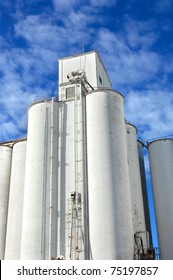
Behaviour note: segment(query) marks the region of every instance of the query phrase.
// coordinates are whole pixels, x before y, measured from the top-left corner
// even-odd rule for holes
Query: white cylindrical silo
[[[173,221],[172,217],[173,211],[173,139],[160,139],[149,143],[148,145],[150,161],[151,174],[153,190],[154,199],[157,225],[161,259],[166,260],[173,260],[173,238],[172,240],[173,232]]]
[[[132,203],[133,219],[134,235],[136,247],[135,258],[138,258],[137,254],[141,254],[143,250],[148,248],[149,246],[148,241],[148,235],[146,231],[145,220],[144,209],[142,192],[142,188],[140,172],[137,141],[137,136],[136,138],[137,131],[136,127],[129,123],[126,123],[127,135],[127,143],[128,159],[129,173],[130,179],[131,197]]]
[[[138,148],[139,162],[141,178],[142,190],[143,202],[144,206],[145,220],[146,229],[149,234],[149,239],[151,247],[152,245],[152,236],[151,225],[149,209],[148,197],[147,186],[146,179],[146,175],[144,159],[144,148],[145,146],[143,142],[139,140],[137,141],[138,145]]]
[[[5,259],[8,260],[20,260],[21,242],[22,223],[23,207],[24,184],[25,176],[25,170],[26,148],[26,139],[21,139],[23,140],[18,141],[13,145],[12,160],[11,172],[10,189],[9,201],[8,214],[7,231],[6,236]]]
[[[89,208],[90,251],[91,259],[97,260],[116,259],[133,259],[134,255],[134,248],[133,227],[129,177],[127,157],[126,132],[124,118],[124,100],[122,95],[117,92],[110,90],[95,91],[86,96],[86,111],[87,133],[88,176]]]
[[[48,259],[52,256],[56,256],[57,252],[57,184],[58,180],[57,178],[58,160],[57,156],[58,150],[58,134],[57,129],[58,125],[58,106],[56,101],[44,101],[35,103],[29,108],[28,117],[28,126],[27,149],[26,158],[25,181],[24,201],[23,220],[22,232],[21,253],[21,259]]]
[[[0,145],[0,259],[2,260],[4,259],[5,243],[6,235],[7,219],[8,209],[9,191],[10,186],[11,166],[11,157],[12,151],[11,147],[9,147],[5,145]]]

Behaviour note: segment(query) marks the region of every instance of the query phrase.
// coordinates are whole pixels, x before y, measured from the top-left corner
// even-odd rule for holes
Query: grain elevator
[[[143,161],[143,143],[137,140],[137,128],[125,120],[123,95],[111,89],[111,83],[103,64],[97,52],[93,51],[88,53],[59,59],[59,98],[54,97],[50,100],[41,100],[31,104],[28,110],[28,126],[27,137],[19,140],[0,144],[0,189],[1,199],[0,204],[1,218],[0,233],[1,237],[0,246],[0,253],[1,259],[42,260],[48,260],[61,255],[68,260],[111,260],[154,259],[146,186],[145,172]]]

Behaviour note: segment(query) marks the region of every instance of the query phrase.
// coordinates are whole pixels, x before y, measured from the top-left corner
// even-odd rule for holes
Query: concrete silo
[[[133,227],[130,191],[130,186],[128,170],[127,157],[126,135],[124,119],[124,99],[121,94],[112,90],[99,90],[90,93],[86,97],[86,108],[87,138],[87,153],[88,175],[89,225],[89,234],[91,259],[97,260],[110,259],[133,259],[134,251]]]
[[[35,103],[29,108],[26,165],[25,181],[24,202],[21,254],[21,259],[49,259],[58,255],[63,255],[67,259],[85,259],[84,241],[85,237],[84,220],[84,213],[83,166],[83,144],[82,113],[80,103],[75,113],[76,102],[72,99],[65,102],[56,102],[53,98],[52,101],[44,101]],[[78,224],[76,214],[76,206],[78,209]],[[79,103],[82,100],[78,98]]]
[[[141,175],[140,170],[138,150],[137,139],[137,131],[136,127],[129,123],[126,123],[127,135],[127,143],[128,159],[129,171],[130,181],[131,197],[132,201],[133,221],[134,234],[135,244],[135,258],[138,259],[143,258],[146,253],[147,255],[147,250],[150,246],[149,237],[149,232],[146,231],[146,230],[144,207],[142,189]]]
[[[9,146],[1,144],[0,147],[0,260],[4,259],[5,245],[6,234],[7,220],[8,209],[9,191],[10,182],[11,170],[11,160],[12,150]]]
[[[7,260],[20,260],[21,242],[22,225],[23,207],[24,186],[25,176],[25,171],[26,149],[26,143],[27,143],[26,139],[22,139],[17,141],[13,144],[12,159],[11,171],[10,190],[9,198],[8,217],[6,237],[5,258]]]
[[[163,139],[159,139],[148,143],[150,162],[151,174],[153,190],[155,209],[156,215],[156,219],[158,231],[158,238],[159,242],[161,259],[166,260],[173,260],[173,238],[172,240],[173,232],[173,221],[172,217],[173,209],[173,152],[173,139],[165,138]]]
[[[56,251],[56,239],[55,239],[57,227],[56,207],[57,187],[57,174],[54,170],[54,160],[58,166],[57,155],[58,148],[57,145],[57,132],[56,125],[54,125],[54,118],[58,123],[58,112],[56,103],[52,99],[52,102],[44,100],[44,101],[36,103],[29,107],[28,118],[28,125],[27,148],[26,158],[25,181],[24,197],[23,218],[21,250],[21,259],[49,259],[49,251],[52,250],[52,246]],[[54,222],[52,226],[52,219],[54,219]],[[49,233],[51,228],[51,236]]]

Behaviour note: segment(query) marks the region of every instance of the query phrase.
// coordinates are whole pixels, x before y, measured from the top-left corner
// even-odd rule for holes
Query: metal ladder
[[[82,88],[81,84],[76,83],[75,85],[75,89],[74,112],[74,153],[75,175],[75,183],[74,194],[73,199],[71,196],[71,220],[70,249],[70,258],[76,260],[80,259],[80,254],[83,250],[82,245],[82,200],[81,194],[83,190],[84,182],[84,172],[83,141],[83,111]]]
[[[80,233],[81,228],[82,216],[82,202],[80,201],[78,201],[78,212],[77,214],[76,207],[76,194],[74,191],[71,195],[71,199],[68,199],[68,230],[69,244],[68,242],[69,250],[69,258],[75,260],[79,260],[80,258],[80,252],[82,252],[82,248],[81,244],[82,240]],[[76,223],[76,218],[78,221],[77,225]]]
[[[69,82],[73,84],[75,88],[74,103],[74,156],[75,174],[74,187],[75,197],[75,201],[73,201],[73,207],[71,207],[71,214],[69,213],[71,216],[71,222],[68,223],[72,226],[70,238],[71,245],[70,246],[70,253],[71,259],[89,259],[89,235],[88,212],[88,208],[87,170],[87,154],[86,133],[86,113],[85,96],[88,92],[87,87],[91,87],[87,81],[86,74],[84,70],[78,70],[70,73],[67,77],[69,80]]]

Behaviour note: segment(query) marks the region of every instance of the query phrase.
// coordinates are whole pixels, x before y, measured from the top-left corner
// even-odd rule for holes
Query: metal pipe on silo
[[[127,157],[126,130],[124,120],[124,99],[121,94],[112,90],[105,90],[103,91],[96,91],[92,92],[86,96],[87,126],[88,180],[89,204],[89,218],[90,240],[90,245],[91,259],[97,260],[116,259],[133,259],[134,255],[134,248],[133,227],[131,201],[130,187]]]
[[[149,153],[151,174],[153,191],[154,201],[155,206],[156,218],[158,233],[158,238],[159,242],[161,259],[166,260],[173,260],[173,238],[172,240],[173,232],[173,224],[172,220],[173,206],[173,139],[169,138],[163,138],[154,140],[148,143],[148,147]]]
[[[57,177],[56,172],[57,174],[57,164],[56,162],[58,158],[57,153],[57,147],[56,143],[58,143],[57,139],[55,139],[55,134],[56,136],[58,135],[57,122],[57,114],[55,110],[56,108],[57,110],[57,106],[55,106],[55,98],[52,98],[51,102],[50,115],[50,195],[49,216],[49,259],[50,259],[57,254],[57,202],[57,182],[56,184]]]
[[[25,171],[26,149],[27,142],[25,138],[20,140],[15,142],[13,146],[12,157],[11,173],[10,188],[9,200],[8,215],[7,230],[6,237],[5,260],[20,260],[21,242],[22,223],[23,217],[23,203],[24,189]]]
[[[59,129],[58,144],[59,142],[58,149],[58,171],[57,169],[58,177],[58,198],[57,196],[58,202],[57,209],[58,217],[57,226],[58,230],[57,239],[57,249],[58,255],[64,255],[66,258],[65,251],[65,226],[65,219],[62,218],[65,217],[66,195],[65,190],[66,186],[65,181],[66,168],[70,167],[69,166],[69,161],[66,157],[66,140],[69,134],[69,136],[73,135],[67,130],[66,129],[66,110],[65,103],[61,102],[59,106]],[[74,170],[72,170],[72,174],[74,175]],[[70,185],[70,179],[67,184]],[[70,176],[66,178],[67,181]],[[68,164],[67,165],[64,163],[68,162]],[[73,151],[73,149],[70,150]],[[68,145],[67,148],[68,150]]]
[[[52,213],[55,209],[54,210],[53,199],[53,194],[54,196],[53,190],[54,186],[53,185],[53,144],[54,136],[53,138],[54,130],[54,116],[53,118],[54,110],[54,101],[52,98],[51,105],[51,110],[50,115],[51,113],[50,120],[50,188],[50,197],[49,214],[49,258],[50,260],[53,255],[52,252],[52,237],[53,239],[52,232],[53,222],[52,217],[53,219],[53,213]]]
[[[88,170],[87,153],[88,155],[87,148],[87,132],[86,113],[86,98],[83,98],[83,110],[82,108],[83,114],[83,121],[84,125],[83,130],[83,161],[84,179],[83,193],[84,207],[84,249],[84,258],[85,260],[89,260],[90,258],[90,253],[89,234],[89,208],[88,189]]]
[[[10,186],[11,166],[11,159],[12,151],[11,147],[1,144],[0,145],[0,199],[0,238],[0,259],[2,260],[4,259],[5,245],[6,235],[7,221],[8,210],[9,192]]]

